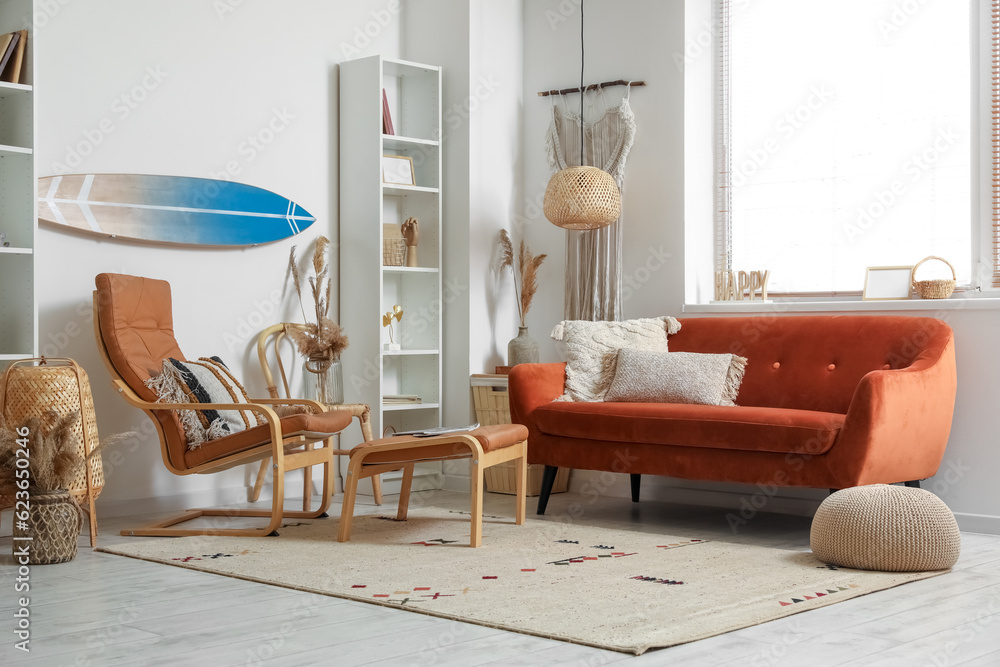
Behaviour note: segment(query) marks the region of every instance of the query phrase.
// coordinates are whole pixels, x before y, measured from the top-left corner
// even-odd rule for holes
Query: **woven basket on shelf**
[[[940,257],[934,256],[928,256],[916,264],[911,271],[911,280],[915,291],[920,297],[930,299],[942,299],[949,298],[952,294],[956,285],[956,275],[954,267],[946,260]],[[918,267],[928,260],[937,260],[946,264],[952,272],[952,279],[937,279],[917,281],[915,277]]]
[[[383,224],[383,266],[389,266],[396,267],[404,265],[405,257],[405,241],[402,235],[401,229],[397,226],[392,224]]]
[[[30,495],[27,522],[15,521],[13,546],[15,554],[22,545],[28,544],[28,562],[32,564],[50,564],[71,561],[77,554],[77,542],[82,520],[80,508],[66,490],[58,490]],[[17,540],[19,537],[30,538],[30,541]]]
[[[18,427],[31,417],[42,419],[47,411],[54,410],[61,417],[78,410],[80,417],[73,429],[78,440],[80,456],[86,457],[99,443],[99,438],[92,394],[87,373],[73,359],[59,358],[48,359],[42,358],[16,361],[7,368],[0,380],[0,412],[10,427]],[[93,502],[99,495],[105,483],[101,456],[95,456],[88,465],[82,467],[67,488],[75,500],[90,512],[92,547],[96,541],[96,519]],[[13,497],[0,495],[0,508],[14,506]]]

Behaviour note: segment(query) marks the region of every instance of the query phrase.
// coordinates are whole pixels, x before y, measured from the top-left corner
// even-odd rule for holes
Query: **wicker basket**
[[[940,257],[934,256],[928,256],[916,264],[913,268],[911,274],[911,280],[915,291],[920,297],[930,299],[945,299],[950,297],[954,290],[956,283],[956,275],[954,267],[946,260]],[[928,260],[937,260],[946,264],[952,272],[952,279],[937,279],[917,281],[915,277],[918,267]]]
[[[383,266],[391,266],[396,267],[404,265],[406,251],[405,248],[405,242],[401,230],[398,226],[390,224],[383,224]]]
[[[15,553],[27,543],[29,552],[28,562],[32,564],[50,564],[71,561],[77,554],[77,542],[82,520],[80,508],[66,490],[54,491],[30,495],[27,523],[15,520],[13,548]],[[17,538],[30,538],[23,541]]]
[[[507,375],[471,375],[471,380],[477,421],[483,425],[511,424],[509,404],[509,393],[507,387]],[[511,495],[516,494],[516,464],[512,460],[492,466],[483,472],[487,491]],[[538,496],[540,492],[544,465],[528,464],[527,496]],[[559,468],[551,493],[560,493],[568,490],[570,468]]]
[[[62,416],[75,411],[80,411],[80,419],[73,428],[78,440],[80,456],[85,457],[100,443],[92,393],[86,372],[70,358],[17,360],[7,368],[0,380],[0,412],[8,424],[17,427],[31,417],[42,418],[48,410],[54,410]],[[99,495],[105,483],[101,456],[95,456],[87,466],[82,466],[67,490],[80,505],[90,508],[92,542],[96,533],[96,518],[92,513],[93,502]],[[0,508],[14,506],[14,497],[0,495]],[[88,487],[91,491],[88,499]]]

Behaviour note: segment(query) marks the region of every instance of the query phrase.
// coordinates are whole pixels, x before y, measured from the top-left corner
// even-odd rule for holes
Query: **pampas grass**
[[[138,433],[128,432],[108,437],[97,444],[86,458],[81,454],[79,440],[74,430],[81,416],[78,410],[61,417],[53,410],[48,410],[41,419],[34,417],[28,419],[21,425],[21,429],[27,429],[26,446],[22,448],[16,431],[0,419],[0,489],[9,490],[17,479],[17,460],[25,457],[17,455],[18,450],[26,449],[28,453],[29,489],[35,492],[49,492],[68,488],[74,481],[88,462],[100,456],[101,451],[136,437]]]
[[[520,241],[516,263],[514,255],[513,244],[505,228],[500,233],[498,241],[499,251],[499,272],[510,267],[513,278],[516,303],[521,327],[526,326],[526,316],[534,296],[537,291],[537,272],[548,254],[533,255],[523,239]],[[520,277],[520,290],[517,286]]]
[[[339,325],[328,317],[332,291],[332,281],[326,256],[330,242],[324,235],[317,238],[311,262],[314,275],[307,279],[313,301],[314,322],[310,322],[305,310],[302,294],[302,279],[298,268],[294,245],[290,251],[288,271],[291,274],[305,324],[286,324],[286,332],[296,345],[300,353],[307,358],[331,361],[339,357],[342,351],[347,348],[349,341]]]

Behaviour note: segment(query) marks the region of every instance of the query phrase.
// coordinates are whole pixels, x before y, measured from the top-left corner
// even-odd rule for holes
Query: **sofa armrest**
[[[882,481],[896,475],[903,481],[926,478],[934,474],[941,462],[950,434],[957,388],[956,366],[953,336],[949,335],[942,345],[927,350],[909,366],[903,369],[874,371],[863,377],[854,394],[840,435],[831,453],[831,464],[852,470],[852,477],[860,484]]]
[[[519,364],[513,367],[509,374],[509,396],[512,422],[525,425],[532,429],[534,424],[532,413],[535,408],[548,404],[564,393],[566,363],[558,363],[536,364]]]

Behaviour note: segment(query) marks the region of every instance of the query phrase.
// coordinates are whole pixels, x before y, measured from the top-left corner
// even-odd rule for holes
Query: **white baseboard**
[[[966,532],[980,533],[996,535],[1000,535],[1000,516],[996,516],[966,513],[955,513],[955,517],[961,531]]]

